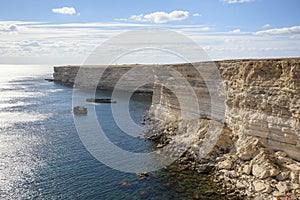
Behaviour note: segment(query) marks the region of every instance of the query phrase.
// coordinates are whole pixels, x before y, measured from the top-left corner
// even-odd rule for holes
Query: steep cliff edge
[[[180,148],[185,147],[187,151],[184,156],[179,159],[181,163],[201,172],[211,172],[215,181],[229,190],[239,191],[239,195],[250,198],[259,197],[264,199],[283,198],[299,198],[300,192],[299,180],[300,163],[294,160],[300,160],[300,63],[300,59],[266,59],[264,60],[239,60],[215,62],[220,74],[224,88],[224,103],[225,109],[224,120],[220,122],[214,115],[213,110],[222,110],[222,101],[217,104],[211,104],[211,98],[217,98],[218,88],[208,88],[206,82],[211,80],[204,77],[195,68],[208,67],[211,63],[198,63],[172,66],[170,67],[181,73],[196,93],[198,101],[193,104],[199,104],[200,113],[195,110],[187,101],[179,100],[189,93],[182,89],[180,84],[175,84],[171,73],[165,73],[163,81],[157,80],[158,84],[154,84],[153,101],[151,113],[158,121],[153,122],[155,129],[150,130],[149,137],[158,143],[158,148],[168,148],[169,143],[178,143],[178,149],[169,149],[175,156],[179,156]],[[186,119],[181,113],[193,113],[194,118]],[[173,91],[177,86],[177,96]],[[210,133],[209,142],[205,140]]]
[[[300,160],[300,59],[268,59],[264,60],[243,60],[221,61],[215,63],[219,70],[225,89],[225,123],[233,134],[239,135],[244,134],[257,137],[265,143],[271,149],[284,151],[290,156],[295,159]],[[154,88],[152,112],[156,112],[156,116],[166,121],[179,120],[181,111],[194,112],[189,109],[190,105],[181,106],[178,102],[178,96],[174,95],[168,88],[174,87],[174,82],[170,81],[172,76],[165,78],[164,85],[156,84]],[[211,98],[209,91],[201,74],[197,72],[192,65],[184,64],[186,65],[173,65],[172,67],[183,75],[196,93],[198,98],[201,112],[198,118],[211,118],[209,115],[212,109],[210,104]],[[202,63],[196,63],[193,65],[205,65]],[[180,91],[180,84],[175,84]]]
[[[140,91],[153,92],[153,100],[149,115],[155,118],[153,125],[148,134],[149,138],[157,142],[157,148],[163,148],[172,143],[178,144],[178,149],[168,149],[176,156],[180,156],[181,148],[188,150],[180,160],[190,167],[201,172],[213,172],[215,181],[220,181],[221,185],[243,191],[242,195],[250,197],[259,196],[265,199],[270,199],[274,196],[281,197],[300,194],[300,162],[300,134],[300,58],[289,58],[287,59],[267,59],[233,60],[187,64],[155,65],[141,66],[151,68],[151,74],[138,73],[128,78],[124,88],[131,87],[136,80],[144,76],[153,76],[154,83],[140,88]],[[98,84],[99,89],[112,89],[119,79],[133,67],[139,65],[127,65],[110,67],[103,72],[103,78]],[[70,85],[74,84],[79,67],[55,67],[54,80],[59,83]],[[215,73],[210,71],[212,63],[218,70],[224,90],[220,90],[218,84],[210,88],[206,83],[214,83]],[[105,70],[102,66],[87,69],[91,72],[97,70]],[[203,69],[206,74],[200,74],[196,67]],[[97,73],[90,73],[89,79],[93,79]],[[211,141],[207,147],[207,138]],[[180,76],[173,77],[177,72]],[[195,96],[191,95],[193,90]]]
[[[234,133],[241,134],[245,134],[260,137],[271,149],[287,151],[288,155],[296,159],[300,160],[300,59],[283,59],[281,60],[255,60],[235,62],[224,62],[218,63],[220,71],[226,87],[226,121],[229,127]]]
[[[113,90],[120,79],[124,79],[123,82],[127,82],[122,89],[126,90],[127,89],[135,89],[139,92],[152,92],[153,84],[148,84],[144,85],[138,88],[134,88],[136,80],[141,79],[144,75],[140,70],[136,71],[130,71],[135,67],[142,67],[140,68],[146,67],[143,65],[134,65],[117,65],[108,67],[104,66],[66,66],[54,67],[54,72],[53,74],[54,82],[65,85],[70,86],[77,86],[80,88],[92,88],[97,87],[97,89],[109,90]],[[124,74],[128,73],[128,75]]]
[[[288,59],[268,59],[246,60],[234,60],[214,62],[219,70],[224,85],[225,93],[225,122],[229,129],[236,135],[244,134],[257,137],[272,149],[284,151],[290,156],[295,159],[300,160],[300,58],[290,58]],[[160,117],[167,121],[178,120],[182,111],[185,111],[194,115],[199,118],[211,118],[210,114],[212,111],[211,99],[212,97],[203,77],[193,66],[209,67],[211,63],[194,63],[193,65],[189,64],[165,65],[148,65],[153,70],[153,75],[157,77],[153,84],[148,84],[138,89],[143,92],[153,92],[153,103],[151,111],[157,113],[155,117]],[[98,84],[98,89],[113,89],[120,78],[134,67],[140,67],[140,65],[120,65],[106,68],[104,66],[86,67],[89,71],[86,83],[90,79],[97,78],[97,75],[101,69],[103,74]],[[183,97],[189,94],[186,89],[178,80],[174,79],[170,70],[177,70],[182,76],[182,78],[188,81],[190,87],[195,91],[200,109],[201,113],[194,113],[193,107],[188,99],[184,101],[185,105],[179,105],[178,98],[169,88],[176,91]],[[54,81],[61,84],[73,86],[79,69],[79,66],[66,66],[64,67],[54,67]],[[146,75],[142,73],[137,73],[127,79],[125,87],[130,87],[138,79]],[[164,76],[163,81],[158,78]]]

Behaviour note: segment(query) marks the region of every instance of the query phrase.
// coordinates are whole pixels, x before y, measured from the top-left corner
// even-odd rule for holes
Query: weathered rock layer
[[[285,151],[291,157],[300,161],[300,59],[271,59],[269,60],[239,60],[215,62],[223,82],[225,91],[225,110],[224,121],[233,134],[240,135],[244,134],[257,137],[266,145],[273,150]],[[223,105],[211,105],[212,98],[217,98],[217,89],[212,89],[207,87],[205,78],[191,65],[186,64],[184,65],[173,65],[172,68],[180,72],[196,93],[198,101],[193,103],[200,105],[200,113],[196,113],[191,108],[190,102],[184,100],[181,106],[180,95],[185,96],[189,94],[179,83],[175,84],[171,74],[168,78],[164,77],[163,83],[159,84],[155,84],[154,90],[152,111],[157,117],[167,121],[174,121],[182,119],[181,113],[185,112],[192,113],[200,118],[215,119],[212,113],[215,108]],[[173,88],[181,93],[178,98],[172,91],[166,88]],[[201,67],[208,65],[207,63],[196,63],[193,65]]]
[[[215,119],[224,112],[224,121],[233,134],[239,135],[244,134],[257,137],[261,140],[271,149],[284,151],[291,157],[300,161],[300,58],[290,58],[288,59],[268,59],[246,60],[235,60],[189,64],[165,65],[133,65],[82,67],[85,75],[84,78],[76,77],[80,67],[73,66],[59,67],[54,67],[54,81],[63,84],[72,86],[76,84],[83,87],[90,87],[93,79],[99,80],[97,85],[98,89],[113,89],[119,80],[123,79],[122,89],[130,88],[144,92],[153,92],[153,104],[151,110],[157,118],[161,118],[165,121],[177,121],[183,118],[182,113],[189,118],[202,119],[202,118],[211,119]],[[218,69],[224,88],[224,94],[218,94],[218,89],[213,86],[208,87],[209,82],[214,82],[217,77],[210,68],[213,63]],[[135,81],[144,79],[151,83],[146,84],[136,88]],[[218,95],[223,95],[221,99],[226,102],[218,102]],[[129,73],[133,67],[142,69]],[[201,74],[194,66],[201,68]],[[98,74],[102,74],[101,79]],[[193,91],[195,96],[192,98]]]

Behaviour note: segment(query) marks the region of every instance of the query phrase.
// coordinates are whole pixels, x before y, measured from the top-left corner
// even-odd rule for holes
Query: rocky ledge
[[[176,162],[180,164],[183,169],[188,168],[203,173],[208,174],[212,180],[226,191],[226,195],[231,199],[270,199],[274,200],[283,199],[299,199],[300,195],[300,187],[299,183],[300,177],[300,162],[288,157],[286,153],[281,151],[274,151],[267,147],[262,141],[255,137],[244,135],[233,135],[228,127],[224,126],[222,133],[213,147],[204,158],[199,159],[199,147],[203,144],[205,135],[207,134],[208,128],[211,123],[216,123],[206,119],[199,119],[197,124],[193,121],[186,123],[187,127],[192,127],[198,130],[196,135],[190,136],[188,132],[181,129],[178,122],[172,122],[165,124],[158,121],[150,121],[148,130],[146,134],[147,138],[155,142],[158,149],[164,148],[174,157],[181,156]],[[186,152],[180,156],[181,149],[185,147],[187,139],[190,142]],[[176,147],[172,146],[172,150],[167,145],[171,143],[177,143]]]

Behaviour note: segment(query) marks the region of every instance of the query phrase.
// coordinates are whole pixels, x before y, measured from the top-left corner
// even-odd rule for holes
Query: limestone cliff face
[[[215,63],[220,72],[221,77],[225,88],[225,121],[224,121],[233,134],[239,135],[244,134],[257,137],[265,143],[271,149],[284,151],[290,156],[295,159],[300,160],[300,59],[268,59],[263,60],[243,60],[221,61]],[[178,96],[168,89],[174,87],[171,74],[160,84],[156,84],[154,90],[152,111],[157,117],[167,121],[173,121],[180,120],[180,114],[184,111],[191,113],[195,112],[189,108],[190,104],[180,105]],[[211,98],[218,98],[212,93],[217,93],[217,90],[208,90],[203,78],[192,65],[184,64],[186,65],[175,65],[171,66],[184,76],[196,93],[199,101],[200,108],[199,119],[203,118],[214,119],[211,115],[213,108],[220,105],[210,105]],[[204,67],[209,65],[209,63],[195,63],[194,66]],[[185,94],[179,84],[175,84],[185,97]]]
[[[226,90],[226,121],[229,127],[234,133],[241,134],[245,134],[259,137],[271,148],[277,150],[284,150],[292,157],[300,160],[300,59],[278,59],[274,60],[253,60],[218,62],[222,78],[223,77]]]
[[[198,123],[197,119],[211,119],[225,124],[232,134],[239,135],[245,134],[257,137],[272,149],[284,151],[290,156],[295,159],[300,160],[300,58],[292,58],[288,59],[268,59],[246,60],[235,60],[215,62],[220,74],[224,88],[224,92],[218,93],[219,87],[208,87],[206,83],[215,81],[214,74],[209,73],[211,63],[195,63],[194,65],[206,70],[210,76],[201,74],[190,64],[167,65],[155,66],[148,66],[153,74],[154,85],[148,85],[141,89],[141,91],[153,91],[153,103],[151,111],[156,117],[168,122],[177,121],[181,121],[183,113],[193,119],[188,122],[180,123],[190,127]],[[98,85],[98,88],[105,89],[112,89],[122,75],[130,70],[132,66],[126,65],[106,69],[101,80]],[[69,85],[73,85],[79,67],[56,67],[54,74],[55,81],[61,83]],[[129,87],[138,79],[145,75],[142,73],[138,73],[133,77],[129,75],[127,84],[124,88]],[[92,73],[93,70],[102,70],[104,69],[87,68],[91,71],[89,79],[95,79],[97,73]],[[223,96],[224,102],[218,102],[218,95]],[[218,116],[224,114],[224,120],[219,121]],[[194,92],[195,96],[191,98],[191,88]],[[199,110],[195,109],[194,105],[199,105]],[[178,72],[182,76],[173,76]],[[198,102],[195,102],[195,97]]]
[[[54,74],[53,72],[54,81],[61,84],[70,86],[74,86],[80,88],[93,88],[97,85],[97,89],[111,90],[115,88],[118,82],[122,79],[123,85],[118,85],[118,88],[122,90],[134,90],[141,92],[152,92],[153,84],[147,84],[140,87],[136,89],[136,80],[142,79],[144,75],[143,70],[132,70],[133,66],[137,66],[144,70],[145,66],[139,65],[121,65],[119,66],[112,66],[108,67],[104,66],[70,66],[54,67]],[[151,80],[148,82],[152,82]]]

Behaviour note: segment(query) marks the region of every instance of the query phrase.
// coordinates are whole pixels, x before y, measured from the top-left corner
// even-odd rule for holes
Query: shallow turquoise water
[[[42,66],[1,66],[0,87],[0,199],[137,199],[193,199],[193,193],[195,192],[205,199],[220,199],[224,197],[214,194],[207,180],[191,171],[175,172],[163,170],[151,173],[149,177],[141,180],[137,178],[135,174],[122,172],[109,168],[94,158],[84,147],[77,133],[72,116],[72,88],[67,87],[44,81],[44,78],[51,78],[52,67]],[[96,106],[98,120],[105,130],[109,139],[121,148],[135,152],[149,152],[153,147],[152,143],[142,138],[135,138],[125,135],[116,125],[111,117],[110,104]],[[138,95],[131,99],[130,112],[134,120],[138,123],[149,108],[151,97]],[[106,97],[110,94],[101,90],[97,95]]]

